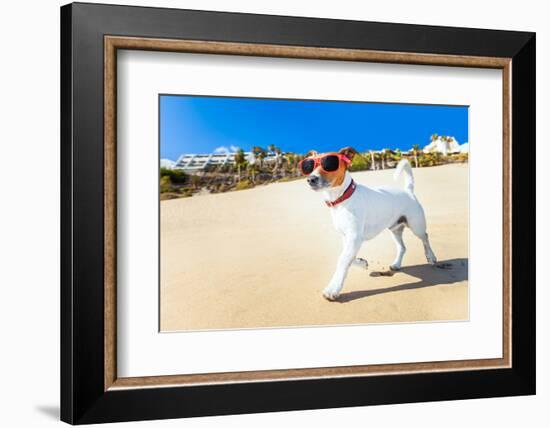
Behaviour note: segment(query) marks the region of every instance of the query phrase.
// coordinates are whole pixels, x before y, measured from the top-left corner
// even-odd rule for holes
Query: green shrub
[[[196,175],[190,175],[190,181],[193,187],[198,188],[196,187],[200,187],[202,181],[200,176]]]
[[[440,165],[444,163],[444,158],[441,153],[437,152],[427,152],[429,153],[424,153],[420,154],[418,158],[419,166],[423,167]]]
[[[351,164],[348,169],[353,172],[354,171],[363,171],[368,169],[369,167],[369,162],[366,157],[367,155],[362,155],[359,154],[355,155]]]
[[[180,198],[180,195],[176,193],[170,192],[164,192],[166,193],[161,193],[160,198],[161,201],[167,200],[176,199]]]
[[[193,196],[193,191],[190,189],[189,189],[185,188],[187,189],[182,189],[180,192],[181,197],[183,197],[184,198]]]
[[[171,180],[169,176],[161,176],[160,181],[160,192],[163,193],[171,192],[173,190],[173,186]]]
[[[254,187],[254,184],[250,181],[246,179],[244,179],[237,183],[235,187],[235,190],[240,190],[249,189]]]
[[[161,168],[160,170],[160,174],[161,178],[164,177],[169,177],[172,183],[177,184],[183,184],[187,181],[188,175],[182,170],[174,170],[165,168]]]
[[[467,153],[459,153],[461,154],[454,155],[456,162],[464,163],[468,162],[469,154]]]

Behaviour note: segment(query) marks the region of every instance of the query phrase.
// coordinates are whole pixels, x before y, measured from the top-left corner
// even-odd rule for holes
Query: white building
[[[454,137],[449,137],[439,136],[431,141],[428,145],[424,147],[423,151],[428,153],[431,152],[438,152],[444,155],[460,152],[460,145]]]
[[[195,154],[182,154],[175,163],[173,169],[179,169],[188,172],[195,172],[204,170],[208,166],[234,165],[236,152],[227,152],[225,153]],[[266,158],[262,161],[267,164],[275,162],[277,158],[277,154],[273,153],[267,153]],[[248,163],[253,164],[256,160],[255,155],[251,152],[244,152],[244,156]]]

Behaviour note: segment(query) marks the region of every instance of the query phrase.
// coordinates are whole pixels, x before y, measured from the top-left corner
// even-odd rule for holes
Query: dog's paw
[[[428,263],[434,266],[437,266],[437,259],[435,255],[431,254],[426,254],[426,258]]]
[[[353,262],[354,265],[364,269],[368,269],[368,265],[369,267],[367,260],[362,258],[355,258]]]
[[[401,269],[401,265],[399,264],[394,264],[396,263],[389,265],[389,270],[395,272],[400,271]]]
[[[328,286],[323,292],[323,297],[329,301],[335,301],[338,299],[340,292],[332,287]]]
[[[333,302],[337,301],[338,297],[338,294],[329,293],[325,292],[323,292],[323,297],[327,300],[331,302]]]

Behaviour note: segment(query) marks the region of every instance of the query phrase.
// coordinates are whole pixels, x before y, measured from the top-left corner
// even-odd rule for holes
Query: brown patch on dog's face
[[[348,168],[349,164],[345,162],[341,161],[338,170],[331,173],[323,173],[327,176],[327,180],[331,182],[331,187],[336,187],[340,186],[343,182],[345,177],[345,173]],[[339,153],[333,152],[329,154],[338,154],[346,156],[351,162],[357,152],[354,148],[350,147],[347,147],[340,149]]]
[[[345,163],[341,161],[337,170],[333,172],[328,172],[320,171],[320,174],[323,175],[326,180],[331,183],[329,187],[337,187],[342,184],[344,180],[347,167]],[[337,154],[335,151],[328,154]]]
[[[340,161],[339,165],[337,170],[330,172],[324,171],[320,165],[308,176],[308,183],[313,190],[318,190],[329,187],[338,187],[343,183],[348,164],[346,162]],[[342,149],[338,152],[330,152],[319,154],[317,152],[313,152],[308,153],[307,158],[320,158],[331,154],[338,155],[344,155],[351,161],[356,152],[353,148],[349,147]]]
[[[327,172],[323,170],[321,166],[319,166],[312,172],[308,178],[308,182],[314,190],[319,190],[323,188],[332,187],[336,187],[342,184],[344,180],[345,176],[346,166],[344,162],[340,162],[339,166],[337,170],[331,172]],[[332,154],[338,154],[335,152],[327,152],[329,153],[317,154],[313,156],[307,156],[310,158],[320,158]]]

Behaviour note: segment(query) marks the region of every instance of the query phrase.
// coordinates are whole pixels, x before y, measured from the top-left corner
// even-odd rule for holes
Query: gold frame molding
[[[104,36],[104,43],[104,359],[104,390],[118,389],[246,382],[363,376],[374,375],[507,368],[511,367],[511,209],[511,184],[511,58],[446,55],[292,46],[146,38],[110,36]],[[116,109],[117,49],[272,57],[408,64],[452,66],[501,69],[503,79],[503,326],[503,358],[392,364],[237,372],[117,378],[116,357],[116,130]]]

